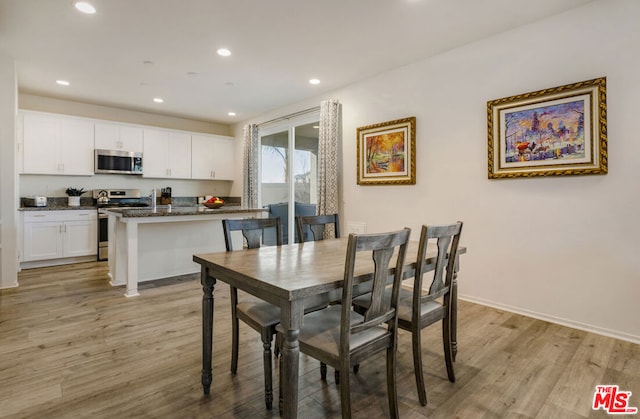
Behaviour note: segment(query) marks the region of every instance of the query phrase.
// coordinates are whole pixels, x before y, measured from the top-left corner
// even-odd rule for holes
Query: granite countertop
[[[70,206],[69,207],[66,203],[63,205],[49,204],[43,207],[22,207],[18,208],[18,211],[42,211],[65,210],[96,210],[98,206],[92,205]]]
[[[232,213],[255,212],[259,212],[268,211],[268,209],[262,208],[244,208],[238,205],[230,205],[215,209],[210,209],[203,206],[174,206],[170,207],[159,204],[154,212],[151,208],[108,208],[107,211],[121,214],[122,218],[145,217],[174,216],[201,215],[228,214]]]

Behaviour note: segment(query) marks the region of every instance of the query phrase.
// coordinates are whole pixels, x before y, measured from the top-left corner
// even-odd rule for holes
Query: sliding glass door
[[[315,215],[317,210],[317,180],[318,130],[319,113],[314,113],[269,126],[260,129],[261,150],[260,200],[262,207],[269,207],[269,215],[273,217],[277,216],[281,219],[283,238],[283,244],[297,242],[297,235],[295,231],[295,216],[302,215]]]

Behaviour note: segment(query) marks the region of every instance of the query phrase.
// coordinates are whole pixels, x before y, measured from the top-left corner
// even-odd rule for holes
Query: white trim
[[[533,311],[528,310],[513,306],[507,305],[465,295],[458,294],[458,299],[498,309],[505,311],[530,317],[588,332],[626,341],[640,345],[640,336],[633,335],[592,325]]]

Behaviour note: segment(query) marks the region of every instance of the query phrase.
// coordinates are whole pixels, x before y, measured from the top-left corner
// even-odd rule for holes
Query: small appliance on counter
[[[34,196],[32,197],[27,197],[23,198],[23,203],[25,207],[46,207],[47,205],[47,197],[43,196]]]

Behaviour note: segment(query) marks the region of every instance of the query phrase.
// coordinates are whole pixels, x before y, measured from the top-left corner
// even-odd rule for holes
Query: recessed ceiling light
[[[56,80],[56,83],[59,85],[65,86],[69,86],[71,84],[68,81],[64,80]]]
[[[157,103],[162,103],[165,101],[161,98],[154,98],[153,101]]]
[[[234,112],[228,112],[228,116],[236,116],[236,113]]]
[[[319,129],[319,126],[318,125],[314,125],[313,128],[314,129]]]
[[[225,48],[220,48],[217,50],[217,54],[221,56],[226,57],[231,55],[231,51],[229,49]]]
[[[76,1],[74,5],[76,9],[83,13],[88,14],[95,14],[96,10],[94,6],[87,2],[83,1]]]
[[[320,84],[320,80],[316,78],[313,78],[309,80],[309,83],[313,85],[317,85]]]

